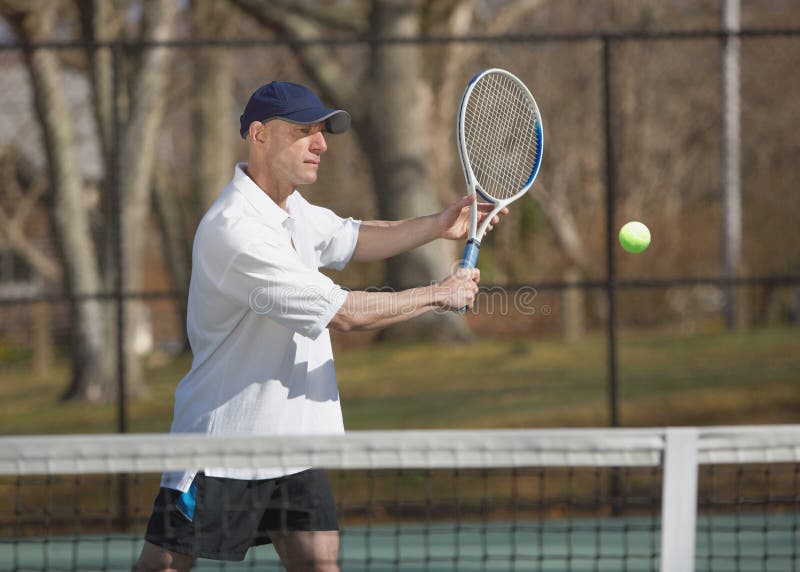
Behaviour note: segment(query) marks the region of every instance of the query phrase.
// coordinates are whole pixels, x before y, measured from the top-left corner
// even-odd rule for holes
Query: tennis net
[[[327,469],[336,500],[342,538],[338,559],[342,570],[506,571],[511,570],[665,570],[797,570],[800,566],[800,426],[700,428],[353,432],[343,436],[262,438],[188,435],[123,435],[0,437],[0,570],[130,570],[139,553],[162,471],[215,467],[250,468],[314,466]],[[195,570],[282,570],[271,546],[251,549],[243,562],[199,560]]]

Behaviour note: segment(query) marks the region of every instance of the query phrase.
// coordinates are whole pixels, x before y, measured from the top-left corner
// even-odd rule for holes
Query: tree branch
[[[305,46],[290,43],[289,46],[296,55],[303,70],[321,90],[322,99],[337,107],[355,110],[351,114],[356,122],[360,119],[358,110],[362,108],[363,99],[355,88],[354,83],[345,79],[352,75],[328,46],[319,45]],[[262,25],[289,39],[315,39],[323,37],[320,24],[299,13],[293,8],[264,3],[258,0],[232,0],[241,10],[253,17]]]
[[[16,171],[11,161],[3,161],[2,172],[3,188],[7,191],[11,190],[16,195],[21,197],[14,212],[10,216],[0,207],[0,234],[15,253],[23,259],[48,281],[56,283],[61,280],[61,270],[59,265],[38,248],[34,244],[25,234],[23,230],[25,222],[37,201],[47,188],[46,182],[43,177],[39,177],[27,193],[23,192],[18,183]]]
[[[589,273],[590,266],[585,247],[579,232],[578,225],[566,200],[566,182],[563,177],[556,176],[553,186],[537,183],[536,192],[527,195],[537,201],[551,222],[557,241],[570,262],[577,267],[585,274]]]
[[[292,0],[272,0],[271,7],[286,11],[290,11],[316,25],[331,31],[340,31],[354,33],[362,33],[367,19],[367,7],[365,3],[360,2],[346,10],[342,10],[334,5],[325,5],[316,1],[313,8],[306,4]]]
[[[113,130],[112,112],[113,102],[113,78],[112,55],[110,48],[96,48],[88,47],[87,50],[91,66],[92,89],[95,113],[107,172],[110,166],[110,150],[112,146]],[[76,0],[84,38],[91,41],[108,41],[116,38],[120,30],[122,19],[116,3],[102,0]]]

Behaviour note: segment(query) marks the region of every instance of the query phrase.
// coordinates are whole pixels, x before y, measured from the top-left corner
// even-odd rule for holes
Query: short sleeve
[[[311,339],[318,338],[347,298],[347,292],[318,270],[307,268],[286,245],[260,243],[255,245],[250,245],[235,255],[218,285],[223,294],[231,297],[238,303],[249,306],[250,310],[267,317],[291,330]]]
[[[305,202],[306,214],[310,222],[309,226],[317,258],[318,267],[342,270],[351,259],[356,247],[361,221],[350,218],[341,218],[331,210]]]

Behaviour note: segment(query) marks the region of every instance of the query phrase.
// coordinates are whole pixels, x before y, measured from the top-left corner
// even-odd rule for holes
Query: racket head
[[[462,97],[457,123],[459,152],[469,193],[477,192],[484,201],[505,205],[518,198],[530,189],[540,167],[543,150],[543,131],[541,117],[537,104],[531,93],[522,81],[513,74],[503,69],[491,68],[481,72],[471,79]]]

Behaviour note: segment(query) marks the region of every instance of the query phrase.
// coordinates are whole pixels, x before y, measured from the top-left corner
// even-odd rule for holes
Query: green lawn
[[[423,344],[397,345],[380,344],[337,353],[337,367],[346,426],[351,429],[600,426],[608,425],[608,388],[606,368],[606,340],[600,335],[569,344],[556,339],[487,339],[467,346]],[[621,423],[628,426],[789,423],[800,423],[800,329],[772,329],[733,334],[721,333],[688,336],[668,333],[630,333],[619,339],[619,387]],[[60,404],[57,399],[69,372],[63,363],[48,377],[35,377],[20,362],[0,365],[0,434],[114,432],[116,410],[114,405]],[[149,394],[130,405],[130,432],[155,432],[169,430],[174,386],[190,365],[189,355],[147,370]]]

